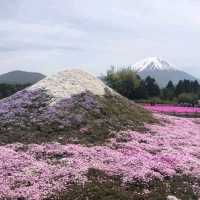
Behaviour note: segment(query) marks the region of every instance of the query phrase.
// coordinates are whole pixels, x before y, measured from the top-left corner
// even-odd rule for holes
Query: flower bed
[[[200,118],[200,108],[198,107],[184,107],[169,105],[163,105],[157,104],[152,106],[152,105],[147,104],[143,106],[148,110],[153,112],[164,113],[172,114],[176,115],[181,116],[181,115],[198,117],[199,116]]]
[[[148,183],[155,179],[162,181],[167,177],[182,176],[194,177],[200,180],[200,119],[189,119],[163,115],[154,115],[160,120],[162,124],[146,125],[146,127],[149,131],[142,133],[134,131],[125,131],[121,133],[104,146],[93,146],[89,147],[78,144],[70,144],[62,145],[58,143],[44,144],[31,144],[27,145],[19,144],[13,144],[0,146],[0,199],[21,199],[34,200],[47,199],[69,189],[76,184],[82,185],[88,182],[87,174],[90,168],[103,171],[109,176],[117,176],[121,177],[121,185],[127,185],[133,183]],[[194,193],[198,196],[200,189],[197,182],[190,186],[194,189]]]

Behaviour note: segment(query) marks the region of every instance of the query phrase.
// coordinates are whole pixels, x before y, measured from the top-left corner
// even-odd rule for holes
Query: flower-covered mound
[[[19,143],[0,146],[0,199],[25,199],[30,200],[51,199],[59,199],[59,195],[66,193],[69,200],[72,193],[67,193],[72,188],[77,185],[82,188],[86,187],[90,183],[88,177],[88,173],[93,169],[104,172],[109,177],[119,177],[121,186],[126,187],[131,184],[132,185],[144,184],[147,185],[156,180],[160,180],[160,184],[175,177],[189,177],[194,180],[190,186],[191,193],[190,199],[200,197],[200,189],[199,185],[200,175],[200,119],[188,119],[156,114],[156,116],[162,124],[146,125],[146,132],[126,131],[119,133],[118,137],[111,139],[108,143],[103,146],[85,146],[78,144],[68,144],[62,145],[58,143],[38,144],[29,144],[25,145]],[[171,189],[169,183],[165,192],[169,194],[178,192],[177,195],[184,193],[187,189],[182,188],[183,192],[179,188],[176,192],[173,186]],[[81,194],[76,192],[72,199],[84,199],[76,197]],[[145,194],[149,193],[152,188],[148,188],[149,189],[142,192]],[[87,134],[83,128],[80,134]],[[99,180],[99,184],[101,185],[103,181]]]
[[[184,107],[172,105],[161,105],[158,104],[154,105],[144,105],[145,109],[149,110],[150,111],[161,113],[165,113],[177,115],[187,115],[200,116],[200,107]]]
[[[145,122],[155,121],[154,120],[150,112],[121,96],[114,94],[107,88],[105,91],[105,95],[96,95],[88,91],[68,97],[68,96],[62,98],[49,95],[49,91],[40,89],[34,90],[23,90],[10,97],[0,101],[0,143],[11,143],[15,142],[30,143],[37,143],[57,141],[61,142],[98,143],[103,143],[115,132],[122,129],[127,126],[133,130],[141,129]],[[83,135],[79,134],[79,131],[85,129],[88,134]]]

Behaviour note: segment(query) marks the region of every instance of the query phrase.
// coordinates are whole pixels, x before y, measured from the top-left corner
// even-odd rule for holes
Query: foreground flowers
[[[83,184],[87,182],[87,173],[90,168],[93,168],[104,171],[107,175],[118,175],[122,177],[122,184],[126,184],[134,182],[143,182],[147,183],[156,178],[162,180],[166,177],[172,177],[178,174],[200,178],[200,119],[187,119],[162,115],[155,115],[160,119],[162,124],[146,125],[147,131],[143,133],[132,131],[127,131],[119,134],[118,138],[112,139],[106,146],[98,146],[88,147],[80,145],[70,144],[63,145],[56,143],[39,145],[35,144],[26,145],[20,144],[16,144],[0,146],[0,199],[14,199],[21,198],[33,200],[38,200],[54,196],[71,187],[74,183]],[[200,192],[199,188],[194,185],[196,193]]]

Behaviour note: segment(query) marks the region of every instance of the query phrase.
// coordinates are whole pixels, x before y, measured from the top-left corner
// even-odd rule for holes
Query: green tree
[[[175,92],[175,96],[177,96],[183,93],[194,93],[198,95],[200,95],[200,83],[199,85],[198,81],[182,80],[180,81],[179,81],[176,87]]]
[[[162,99],[174,100],[172,99],[174,99],[175,91],[175,87],[172,81],[169,81],[166,87],[163,89],[162,94]]]
[[[182,93],[184,93],[183,81],[181,79],[176,86],[175,91],[175,95],[177,96]]]
[[[156,97],[160,96],[160,89],[158,85],[155,80],[156,79],[154,79],[149,76],[145,79],[145,85],[146,89],[148,92],[148,96],[151,97]]]
[[[140,83],[140,79],[138,75],[129,67],[116,70],[112,65],[111,69],[108,70],[106,75],[102,77],[102,79],[107,85],[115,90],[122,95],[130,99],[134,99],[135,97],[136,89],[139,87]]]
[[[146,87],[145,81],[143,80],[142,79],[138,88],[136,88],[135,94],[135,98],[138,99],[148,99],[148,91]]]
[[[195,81],[191,82],[192,93],[193,92],[197,94],[200,94],[200,85],[196,79]]]

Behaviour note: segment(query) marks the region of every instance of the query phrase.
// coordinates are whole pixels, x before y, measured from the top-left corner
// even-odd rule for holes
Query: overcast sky
[[[37,71],[47,74],[51,74],[63,69],[75,67],[84,69],[96,74],[104,73],[112,64],[120,65],[123,64],[132,64],[144,58],[155,56],[162,58],[184,70],[200,78],[200,0],[0,0],[0,73],[18,69],[29,71]]]

